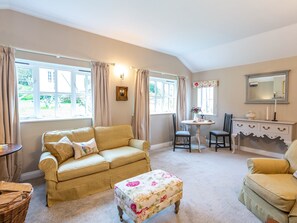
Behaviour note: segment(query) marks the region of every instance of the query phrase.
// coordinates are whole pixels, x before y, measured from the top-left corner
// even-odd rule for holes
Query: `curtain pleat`
[[[0,109],[0,143],[6,143],[21,144],[20,130],[20,126],[18,112],[18,103],[17,84],[17,80],[15,72],[15,58],[14,49],[7,47],[0,47]],[[22,160],[22,150],[13,154],[6,156],[0,158],[0,180],[9,181],[19,181],[20,176],[21,172]]]
[[[177,121],[177,130],[181,130],[181,126],[180,125],[181,121],[187,119],[187,114],[186,107],[187,109],[186,102],[186,78],[181,76],[178,77],[178,82],[177,99],[177,107],[176,111]]]
[[[105,63],[97,62],[93,62],[92,65],[92,77],[93,99],[93,126],[109,126],[112,124],[111,119],[111,114],[109,98],[109,65]]]
[[[147,70],[138,69],[137,71],[136,78],[135,94],[134,115],[134,123],[133,121],[134,136],[136,139],[140,139],[149,141],[150,139],[150,126],[149,93],[149,71]]]

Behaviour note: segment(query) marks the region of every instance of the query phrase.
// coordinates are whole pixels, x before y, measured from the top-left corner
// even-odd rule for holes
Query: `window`
[[[16,59],[16,72],[18,81],[19,112],[21,120],[30,119],[49,119],[62,118],[85,117],[90,117],[92,109],[91,90],[91,74],[89,68],[82,68],[70,66]]]
[[[219,81],[217,80],[210,80],[208,81],[199,81],[193,82],[193,87],[198,89],[197,90],[197,106],[201,108],[203,114],[208,115],[215,115],[217,112],[217,86],[219,85]]]
[[[151,114],[162,113],[174,113],[176,110],[176,96],[177,92],[176,88],[176,80],[167,79],[152,77],[150,77],[149,89],[150,97],[150,112]]]

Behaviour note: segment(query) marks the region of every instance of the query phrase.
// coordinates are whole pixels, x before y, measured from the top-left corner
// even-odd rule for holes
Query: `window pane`
[[[79,94],[81,95],[77,95],[76,100],[76,111],[75,115],[78,116],[84,116],[86,112],[86,98],[85,94]]]
[[[150,81],[149,86],[149,92],[151,96],[155,96],[156,90],[156,85],[155,87],[156,83],[154,81]]]
[[[58,104],[57,113],[57,117],[71,117],[72,111],[71,99],[71,95],[69,94],[65,94],[61,95],[58,95]]]
[[[163,112],[162,109],[162,98],[158,98],[156,101],[156,112],[159,113]]]
[[[155,113],[155,97],[150,97],[150,113]]]
[[[54,95],[45,94],[41,94],[40,97],[40,116],[44,118],[44,117],[48,118],[55,117],[55,99]]]
[[[159,96],[163,96],[163,83],[159,81],[158,80],[156,87],[156,95]]]
[[[54,70],[52,69],[39,68],[39,75],[40,91],[43,92],[55,92],[55,79]]]
[[[33,73],[31,68],[16,67],[16,71],[18,79],[18,91],[33,91],[33,81],[34,83],[33,77]]]
[[[86,82],[85,84],[86,77],[85,75],[77,74],[76,77],[76,82],[75,84],[76,88],[76,92],[79,93],[85,92],[86,88],[85,90],[85,86]]]
[[[164,85],[164,96],[168,96],[169,94],[169,85],[170,84],[166,83]]]
[[[91,116],[92,114],[92,96],[91,94],[87,94],[86,101],[86,112],[85,116]]]
[[[58,92],[62,92],[69,93],[71,92],[71,72],[69,71],[64,71],[58,70]]]
[[[26,117],[24,118],[30,117],[34,117],[34,106],[33,95],[32,93],[26,94],[28,93],[19,93],[19,105],[20,117]]]
[[[173,84],[172,83],[169,87],[169,96],[171,96],[172,97],[176,95],[174,95],[175,91],[175,85]]]

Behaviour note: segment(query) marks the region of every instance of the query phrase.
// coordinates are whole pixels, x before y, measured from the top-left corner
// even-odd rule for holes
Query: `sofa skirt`
[[[81,177],[65,181],[62,181],[57,183],[53,181],[46,181],[47,191],[47,202],[48,208],[58,202],[70,200],[74,200],[78,199],[100,192],[113,188],[115,183],[119,182],[123,180],[146,172],[150,171],[150,167],[146,159],[137,162],[104,171],[86,176]]]
[[[260,197],[254,192],[245,185],[243,185],[242,189],[239,196],[239,200],[254,214],[263,222],[265,222],[270,218],[283,223],[292,223],[292,221],[289,221],[289,216],[288,218],[289,213],[284,212],[277,209]]]

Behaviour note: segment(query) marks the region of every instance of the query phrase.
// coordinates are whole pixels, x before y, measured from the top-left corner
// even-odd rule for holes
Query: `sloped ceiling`
[[[148,0],[61,0],[57,1],[47,0],[38,1],[34,0],[0,0],[0,9],[10,9],[55,22],[125,42],[144,47],[176,56],[194,73],[200,71],[234,66],[282,58],[297,55],[297,1],[261,0],[252,0],[248,1],[242,0]]]

